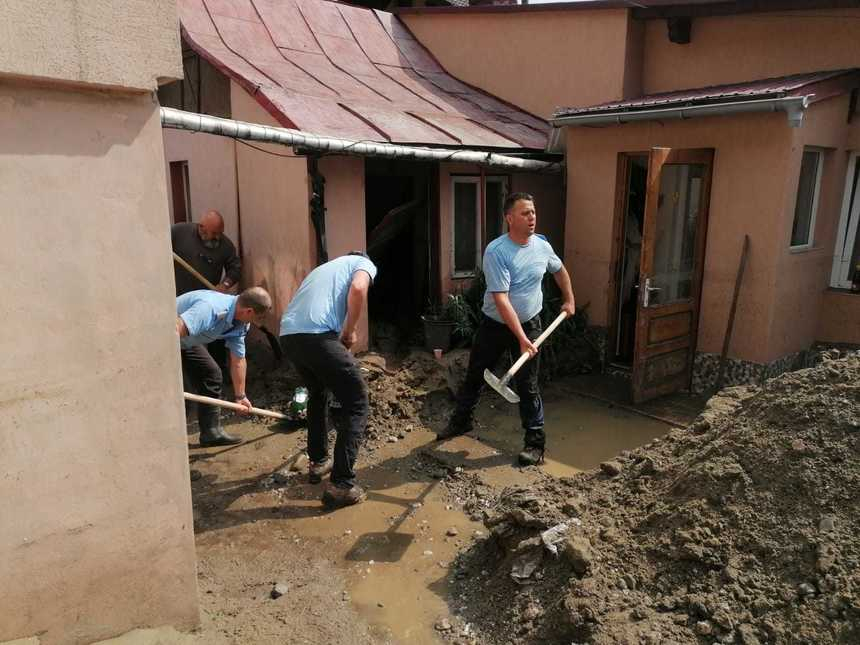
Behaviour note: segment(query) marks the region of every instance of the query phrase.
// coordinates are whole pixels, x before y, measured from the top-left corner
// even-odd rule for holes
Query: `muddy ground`
[[[329,513],[319,501],[323,486],[308,484],[304,462],[305,432],[302,427],[231,417],[228,429],[246,439],[239,447],[199,449],[192,424],[189,437],[202,619],[200,643],[398,643],[483,642],[489,637],[469,623],[466,598],[458,589],[465,576],[484,574],[452,565],[464,553],[474,552],[489,538],[481,519],[503,489],[512,486],[537,489],[612,457],[618,450],[639,445],[667,431],[666,425],[570,395],[562,381],[545,389],[550,456],[545,467],[521,469],[512,464],[522,444],[516,409],[487,394],[480,407],[476,434],[437,444],[434,433],[450,414],[449,391],[467,361],[464,353],[452,353],[441,366],[427,353],[415,352],[395,360],[369,354],[362,361],[369,387],[372,411],[366,441],[358,462],[359,480],[369,490],[366,503]],[[288,369],[274,369],[260,357],[251,357],[258,369],[248,390],[255,405],[284,409],[297,382]]]
[[[503,491],[482,514],[489,536],[470,547],[454,564],[451,593],[463,603],[462,615],[483,643],[744,643],[860,643],[860,358],[857,354],[838,360],[833,352],[818,367],[784,375],[760,387],[732,388],[710,402],[709,408],[691,427],[675,430],[641,448],[624,452],[579,477],[540,480],[536,486],[512,486]]]

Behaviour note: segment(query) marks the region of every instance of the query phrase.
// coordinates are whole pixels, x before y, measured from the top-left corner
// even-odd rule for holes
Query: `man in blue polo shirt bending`
[[[223,338],[230,355],[230,370],[236,402],[248,408],[252,406],[245,393],[246,368],[245,347],[245,337],[251,323],[266,313],[271,308],[272,302],[268,293],[260,287],[254,287],[245,290],[238,296],[206,290],[191,291],[176,297],[177,313],[176,328],[180,338],[182,368],[191,385],[199,394],[220,399],[222,382],[222,370],[206,349],[206,344]],[[241,438],[229,434],[221,428],[219,407],[200,403],[198,407],[198,421],[200,429],[200,445],[205,447],[241,443]]]
[[[312,483],[319,483],[323,476],[330,473],[330,482],[321,498],[328,506],[343,506],[359,503],[364,497],[364,490],[357,485],[354,467],[360,442],[365,430],[369,410],[367,389],[356,361],[349,350],[357,341],[357,325],[367,302],[368,291],[378,269],[363,252],[352,252],[321,265],[309,273],[295,294],[281,320],[280,332],[283,351],[296,368],[308,391],[308,434],[309,478]],[[328,440],[328,422],[326,412],[327,391],[331,391],[342,407],[345,423],[338,427],[333,460],[329,459]]]
[[[517,392],[520,397],[519,412],[525,435],[523,451],[518,456],[520,465],[534,465],[542,462],[545,448],[544,413],[538,385],[539,361],[533,341],[542,333],[540,315],[543,304],[541,285],[544,274],[550,272],[561,290],[563,298],[562,310],[573,316],[575,310],[575,302],[569,275],[547,240],[535,233],[536,215],[533,197],[526,193],[513,193],[505,201],[504,210],[508,233],[492,241],[485,250],[483,264],[487,285],[482,309],[483,316],[472,347],[466,377],[458,393],[455,411],[446,429],[436,435],[441,440],[472,431],[473,414],[484,383],[484,370],[493,368],[507,349],[515,359],[527,351],[532,357],[515,375]]]

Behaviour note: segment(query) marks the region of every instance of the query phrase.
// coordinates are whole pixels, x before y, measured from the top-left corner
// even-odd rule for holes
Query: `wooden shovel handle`
[[[539,347],[554,330],[568,317],[567,313],[563,311],[553,321],[539,336],[534,342],[535,347]],[[508,371],[503,378],[505,382],[509,381],[530,357],[529,352],[524,352],[517,360]]]
[[[174,261],[185,269],[208,289],[212,290],[216,290],[216,287],[186,261],[174,252],[173,255]]]
[[[240,404],[210,397],[185,392],[183,397],[187,400],[216,406],[238,411],[244,411],[249,409]],[[281,420],[287,420],[290,418],[281,413],[254,407],[250,407],[249,413]]]

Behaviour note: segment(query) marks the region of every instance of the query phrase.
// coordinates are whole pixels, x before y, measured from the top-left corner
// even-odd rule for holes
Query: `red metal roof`
[[[407,144],[544,150],[549,130],[548,123],[451,76],[393,14],[322,0],[178,0],[183,35],[188,45],[242,86],[284,126],[323,136]]]
[[[808,73],[741,83],[683,90],[643,96],[638,98],[604,103],[592,106],[559,108],[554,113],[553,118],[609,112],[629,112],[669,107],[703,105],[741,100],[766,99],[803,95],[813,93],[815,86],[827,81],[857,76],[858,70],[849,69]],[[830,87],[827,96],[833,95]]]

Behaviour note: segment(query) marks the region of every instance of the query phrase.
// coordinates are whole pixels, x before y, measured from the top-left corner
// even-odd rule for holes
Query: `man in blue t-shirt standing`
[[[485,369],[492,369],[506,349],[516,358],[527,351],[533,358],[526,362],[515,376],[516,389],[520,397],[519,412],[525,434],[524,448],[518,457],[520,465],[535,465],[543,460],[545,441],[543,407],[538,384],[539,361],[533,341],[541,334],[540,314],[543,304],[541,285],[544,274],[549,270],[561,290],[563,298],[562,310],[572,316],[575,312],[575,302],[569,275],[550,245],[543,236],[535,235],[536,215],[533,197],[526,193],[514,193],[505,200],[504,212],[509,232],[493,241],[485,249],[483,264],[487,285],[482,309],[483,316],[472,347],[466,376],[458,394],[455,411],[446,429],[437,435],[440,440],[464,434],[472,430],[472,419],[484,382],[483,376]]]
[[[367,302],[368,291],[378,270],[365,253],[355,251],[317,267],[304,279],[281,319],[280,334],[283,351],[296,368],[308,390],[308,430],[309,478],[312,483],[320,482],[323,476],[330,473],[330,483],[323,495],[323,503],[332,506],[343,506],[359,503],[364,497],[364,490],[356,484],[354,469],[358,448],[366,426],[369,409],[367,389],[356,361],[349,350],[357,341],[357,325]],[[345,420],[344,426],[338,426],[333,460],[329,458],[328,441],[328,421],[326,411],[327,391],[331,391],[341,405]]]

